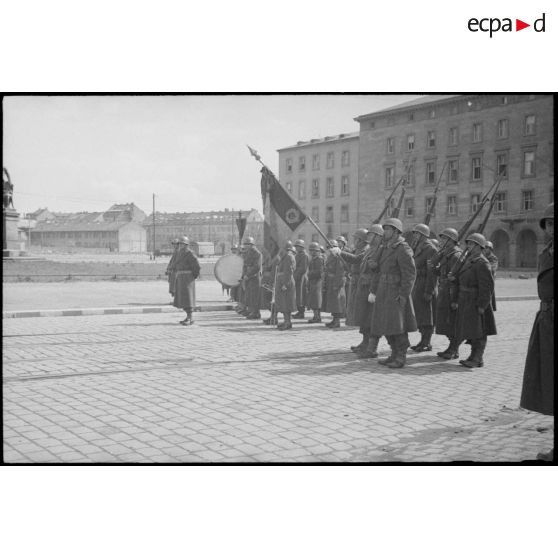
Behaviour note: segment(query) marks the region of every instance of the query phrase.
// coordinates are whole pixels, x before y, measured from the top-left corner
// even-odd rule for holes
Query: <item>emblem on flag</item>
[[[285,214],[285,219],[288,224],[292,224],[297,223],[301,220],[301,216],[299,211],[295,208],[293,207],[289,209],[288,209]]]

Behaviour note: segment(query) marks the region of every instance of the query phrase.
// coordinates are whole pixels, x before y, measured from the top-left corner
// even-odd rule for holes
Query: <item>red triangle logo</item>
[[[530,27],[530,24],[524,22],[518,19],[516,19],[516,31],[519,31],[528,27]]]

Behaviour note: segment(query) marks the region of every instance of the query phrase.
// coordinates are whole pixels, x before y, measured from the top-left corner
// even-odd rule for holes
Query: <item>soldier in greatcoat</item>
[[[432,351],[431,339],[434,331],[437,287],[437,278],[427,263],[438,252],[430,240],[430,228],[425,224],[417,224],[413,229],[413,240],[414,258],[416,270],[416,279],[412,293],[413,304],[418,328],[421,335],[420,341],[410,348],[416,352]]]
[[[498,268],[499,261],[494,251],[493,242],[486,240],[486,246],[483,250],[483,253],[487,259],[494,279],[496,278],[496,272]],[[495,290],[494,290],[491,303],[494,311],[496,311],[496,301]]]
[[[175,273],[176,278],[175,281],[174,306],[183,309],[186,313],[186,318],[180,322],[183,325],[190,325],[194,323],[192,316],[192,312],[196,304],[195,293],[195,281],[200,273],[200,266],[197,258],[193,252],[189,249],[189,239],[185,236],[178,238],[179,248],[171,271]]]
[[[433,272],[438,278],[438,283],[439,287],[436,302],[436,316],[435,323],[436,333],[440,335],[445,335],[449,341],[449,346],[443,351],[437,353],[438,356],[447,360],[458,358],[458,350],[459,344],[456,339],[455,332],[455,323],[457,311],[451,307],[452,301],[451,293],[452,283],[448,280],[448,275],[450,271],[456,264],[463,253],[458,243],[458,232],[452,228],[446,228],[440,233],[441,243],[440,252],[434,258],[430,266]]]
[[[536,315],[529,341],[524,371],[523,382],[520,404],[522,408],[548,415],[553,415],[554,375],[554,264],[553,233],[554,225],[554,204],[549,204],[539,224],[551,239],[539,256],[538,265],[537,288],[540,301],[540,308]],[[538,459],[553,461],[553,449],[538,455]]]
[[[312,242],[309,246],[310,257],[308,265],[308,270],[307,274],[308,282],[307,300],[306,304],[309,309],[313,311],[313,317],[307,323],[321,323],[322,288],[324,269],[324,262],[318,242]]]
[[[178,239],[174,239],[170,242],[173,247],[173,252],[171,256],[166,270],[166,274],[168,277],[169,288],[169,292],[174,299],[174,293],[176,274],[172,271],[174,263],[179,247]]]
[[[324,325],[327,327],[335,329],[340,327],[340,318],[344,315],[346,308],[345,279],[346,268],[340,255],[341,250],[336,240],[330,240],[330,249],[326,258],[324,271],[327,281],[327,307],[332,316],[332,320]]]
[[[260,319],[260,295],[262,268],[262,255],[255,245],[254,238],[249,236],[243,242],[245,248],[244,261],[242,275],[242,280],[244,281],[245,297],[245,302],[247,314],[246,319]]]
[[[305,242],[301,238],[295,241],[294,246],[296,251],[295,258],[296,265],[294,273],[296,297],[297,313],[292,316],[292,318],[300,319],[304,319],[305,315],[304,314],[306,306],[307,286],[307,277],[309,258],[305,248]]]
[[[373,276],[372,280],[370,301],[374,303],[371,321],[371,335],[378,338],[385,335],[391,348],[391,354],[387,359],[383,359],[378,362],[391,368],[400,368],[405,365],[407,349],[410,345],[407,333],[418,330],[416,322],[411,294],[416,277],[416,273],[412,250],[402,236],[403,228],[401,221],[395,218],[388,218],[383,225],[384,235],[384,246],[378,261],[378,273]]]
[[[346,316],[345,325],[350,326],[360,325],[355,317],[356,306],[357,286],[359,281],[360,267],[366,251],[368,247],[367,234],[367,229],[359,229],[354,233],[355,247],[353,253],[343,249],[340,253],[343,260],[346,264],[348,268],[348,290],[346,290],[347,296]]]
[[[496,326],[491,301],[494,288],[494,281],[488,261],[482,253],[486,240],[481,233],[473,233],[466,240],[468,255],[463,266],[453,279],[455,289],[452,289],[452,308],[457,309],[456,324],[456,341],[460,343],[465,340],[469,340],[471,345],[471,354],[467,359],[458,361],[464,366],[471,368],[484,366],[483,357],[487,342],[487,336],[497,334]]]
[[[239,288],[240,287],[236,286],[230,288],[230,296],[231,300],[238,303],[239,295],[238,290],[239,292]],[[231,254],[238,255],[239,250],[238,249],[238,245],[235,244],[231,246]]]
[[[345,305],[347,305],[349,298],[350,272],[350,266],[343,261],[345,268],[345,283],[344,287],[345,291]],[[335,240],[337,241],[339,249],[343,252],[348,253],[353,253],[348,245],[347,240],[344,236],[340,235]],[[344,307],[342,317],[346,318],[347,314],[347,306]]]
[[[294,272],[296,264],[294,254],[295,250],[292,244],[292,242],[288,241],[281,253],[277,268],[275,291],[275,300],[277,311],[283,313],[284,319],[283,323],[277,325],[277,329],[284,330],[292,329],[291,313],[296,309],[296,297],[294,276]]]
[[[236,308],[236,312],[241,315],[246,317],[249,313],[246,306],[246,294],[245,287],[246,281],[242,278],[238,287],[238,303]],[[242,244],[239,249],[239,255],[244,261],[245,257],[246,249],[246,245]],[[244,270],[244,263],[243,268]]]

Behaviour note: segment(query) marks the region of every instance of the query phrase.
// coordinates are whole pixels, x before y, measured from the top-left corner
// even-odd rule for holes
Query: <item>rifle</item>
[[[405,172],[399,180],[386,200],[385,205],[379,216],[374,220],[372,224],[379,224],[386,212],[394,195],[398,188],[405,179],[406,181],[407,175],[412,165],[410,161]]]
[[[497,191],[503,177],[499,175],[494,183],[480,201],[477,209],[469,218],[458,231],[458,236],[457,243],[459,243],[466,235],[473,222],[480,213],[485,205],[491,198],[491,193]],[[447,252],[444,247],[433,256],[430,263],[435,268],[440,262]],[[461,256],[465,257],[467,250],[465,250]]]
[[[391,215],[391,217],[396,218],[398,218],[402,205],[403,201],[406,191],[404,187],[403,187],[396,207],[393,211]]]
[[[447,162],[444,165],[440,174],[433,193],[433,200],[430,206],[429,206],[427,214],[424,221],[424,224],[429,225],[431,218],[434,214],[440,182],[444,172]]]
[[[501,182],[502,177],[499,177],[495,184],[493,193],[490,199],[490,203],[485,217],[482,222],[479,226],[476,232],[482,234],[487,224],[489,218],[496,202],[498,190]],[[463,252],[461,256],[455,263],[451,270],[449,271],[448,275],[453,277],[457,277],[462,269],[469,255],[470,250],[467,247]],[[483,206],[487,201],[483,199]]]

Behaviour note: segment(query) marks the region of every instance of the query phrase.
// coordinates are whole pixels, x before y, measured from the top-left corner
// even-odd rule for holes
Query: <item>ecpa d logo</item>
[[[512,22],[512,18],[480,18],[482,19],[472,18],[468,20],[468,29],[472,32],[488,32],[491,39],[495,32],[507,32],[520,31],[532,25],[519,19],[515,18],[515,30]],[[535,32],[545,32],[545,13],[543,13],[541,17],[535,20],[532,26]]]

